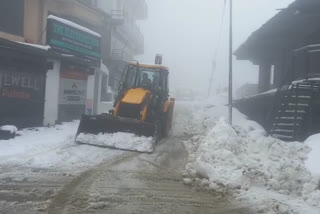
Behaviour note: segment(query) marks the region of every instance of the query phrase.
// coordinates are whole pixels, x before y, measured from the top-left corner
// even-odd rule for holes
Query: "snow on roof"
[[[46,18],[51,19],[52,19],[65,24],[72,27],[77,29],[88,33],[94,36],[100,37],[101,39],[101,35],[100,34],[85,27],[68,20],[58,17],[57,17],[53,15],[50,15]]]
[[[42,45],[28,43],[22,42],[17,42],[17,43],[29,46],[40,49],[45,50],[49,50],[51,47],[47,45],[46,46]]]
[[[10,134],[16,133],[18,129],[17,128],[17,127],[10,125],[4,125],[6,126],[1,126],[0,129],[2,131],[6,131],[12,133]]]

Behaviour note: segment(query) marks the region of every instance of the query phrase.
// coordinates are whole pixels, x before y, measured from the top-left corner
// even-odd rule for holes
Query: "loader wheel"
[[[171,108],[168,110],[169,111],[165,113],[163,124],[164,124],[163,127],[163,135],[164,137],[168,137],[170,131],[172,126],[172,120],[173,112],[173,108]]]

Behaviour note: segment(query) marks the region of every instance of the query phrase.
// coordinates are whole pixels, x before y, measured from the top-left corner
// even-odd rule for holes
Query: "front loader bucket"
[[[101,115],[93,116],[83,115],[78,129],[77,136],[81,133],[88,134],[112,133],[123,132],[132,133],[138,136],[153,137],[155,133],[155,127],[153,124],[140,121],[135,119],[116,117],[109,115]]]
[[[84,115],[82,116],[76,137],[75,141],[79,143],[88,143],[81,141],[81,137],[77,138],[80,134],[94,136],[92,135],[97,135],[97,136],[105,134],[122,133],[131,133],[137,136],[142,137],[153,138],[155,134],[156,130],[155,125],[137,120],[135,119],[116,117],[106,114],[101,115],[93,116]],[[110,147],[118,149],[122,149],[124,148],[118,148],[117,145],[112,144],[112,147],[106,141],[105,144],[101,145],[101,142],[98,146],[103,146]],[[94,145],[91,141],[89,144]],[[109,139],[110,142],[114,139]],[[132,149],[123,149],[125,150],[130,150]],[[151,143],[154,144],[154,142]],[[140,150],[135,150],[138,151]]]

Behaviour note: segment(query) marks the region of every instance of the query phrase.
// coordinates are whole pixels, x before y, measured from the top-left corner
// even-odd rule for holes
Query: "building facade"
[[[102,10],[108,14],[110,14],[112,26],[111,37],[110,53],[110,57],[106,64],[108,64],[108,68],[110,69],[110,84],[115,92],[118,87],[118,83],[120,80],[125,62],[134,60],[134,57],[144,53],[144,38],[142,33],[141,33],[137,24],[137,21],[146,19],[148,15],[148,9],[145,0],[111,0],[107,1],[103,0],[98,0],[97,3],[98,8]]]
[[[134,56],[143,52],[143,36],[137,29],[134,21],[145,17],[138,17],[141,12],[136,9],[143,5],[146,12],[146,6],[144,1],[138,1],[134,3],[130,1],[114,1],[114,5],[102,4],[97,0],[6,0],[0,3],[0,55],[4,56],[0,59],[0,104],[5,107],[0,109],[0,126],[8,124],[23,127],[46,125],[52,125],[58,122],[69,121],[80,118],[83,113],[94,114],[105,112],[112,106],[113,92],[116,88],[121,73],[119,69],[125,60],[132,60]],[[121,49],[122,53],[115,58],[115,53]],[[113,86],[113,91],[109,84]]]

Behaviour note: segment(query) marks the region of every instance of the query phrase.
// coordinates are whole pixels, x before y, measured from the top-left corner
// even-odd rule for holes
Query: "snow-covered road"
[[[0,214],[72,213],[211,213],[250,213],[273,214],[320,214],[320,196],[318,163],[320,151],[318,135],[312,137],[305,143],[286,143],[266,136],[263,128],[254,122],[249,120],[235,109],[235,121],[232,127],[225,122],[227,108],[224,104],[224,97],[219,96],[210,100],[177,102],[173,128],[171,137],[161,142],[154,154],[145,154],[121,151],[75,143],[74,139],[78,122],[67,123],[53,127],[19,131],[21,136],[8,141],[0,141]],[[129,137],[123,141],[127,147]]]
[[[206,191],[202,191],[187,185],[183,184],[182,173],[184,166],[186,155],[183,144],[183,139],[173,137],[166,140],[159,146],[154,154],[126,153],[82,174],[67,185],[55,196],[49,206],[49,214],[99,213],[128,214],[134,213],[141,214],[147,214],[151,213],[158,214],[168,213],[185,214],[201,213],[206,214],[212,213],[245,214],[251,213],[248,209],[237,204],[232,204],[229,198],[221,195],[215,195]]]
[[[173,213],[181,214],[188,213],[251,213],[247,208],[236,203],[232,204],[229,197],[220,194],[216,195],[211,192],[199,189],[195,186],[183,184],[183,173],[187,154],[183,143],[188,137],[170,137],[170,138],[161,142],[154,154],[145,154],[130,152],[123,152],[102,148],[96,148],[104,151],[105,159],[101,162],[96,161],[94,165],[82,165],[82,170],[71,171],[58,165],[56,167],[40,168],[28,165],[2,165],[0,180],[0,201],[1,213],[9,214],[13,213],[32,214],[47,212],[51,214],[94,213]],[[77,146],[82,147],[90,148],[82,145]],[[67,166],[69,162],[65,158]],[[65,153],[59,149],[61,154]],[[67,167],[71,169],[72,165]]]
[[[20,136],[8,141],[0,141],[0,213],[7,214],[15,213],[28,214],[41,213],[46,212],[48,203],[53,196],[65,185],[77,177],[86,170],[96,166],[104,161],[110,160],[123,154],[123,151],[111,150],[87,145],[77,144],[73,141],[78,125],[78,121],[70,123],[67,123],[48,128],[40,128],[20,131]]]
[[[14,139],[6,141],[0,141],[0,166],[14,166],[44,169],[52,169],[75,173],[80,172],[87,168],[112,157],[112,156],[121,154],[121,152],[117,151],[104,150],[100,148],[91,146],[78,144],[74,142],[75,134],[78,127],[79,121],[75,121],[70,123],[66,123],[48,128],[44,127],[32,129],[26,129],[19,132],[20,135]]]

